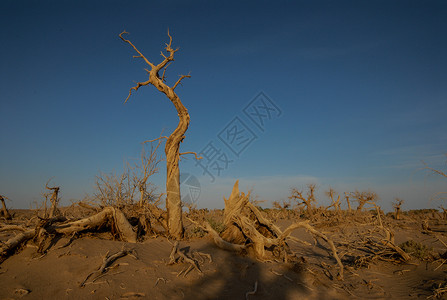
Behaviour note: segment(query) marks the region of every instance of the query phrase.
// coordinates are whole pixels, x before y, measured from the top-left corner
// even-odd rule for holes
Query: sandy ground
[[[135,244],[111,240],[110,234],[86,234],[76,239],[68,246],[60,248],[68,242],[68,237],[56,238],[48,252],[43,256],[36,253],[36,246],[30,242],[0,264],[0,299],[353,299],[381,299],[385,298],[406,299],[432,297],[437,287],[445,285],[447,277],[447,267],[443,255],[447,249],[442,242],[447,242],[447,221],[429,216],[419,216],[415,219],[405,215],[403,220],[386,219],[387,224],[394,232],[396,245],[412,239],[430,248],[427,258],[416,258],[404,263],[374,259],[361,266],[352,263],[354,256],[363,254],[355,245],[375,228],[372,224],[360,224],[354,221],[329,225],[319,224],[318,228],[334,241],[345,267],[345,277],[343,281],[336,279],[338,268],[324,241],[314,238],[304,230],[297,230],[292,235],[310,244],[290,242],[290,247],[301,259],[296,263],[261,262],[246,255],[239,255],[219,249],[206,237],[199,238],[191,237],[180,242],[180,248],[198,259],[201,273],[194,269],[185,275],[179,273],[189,267],[187,263],[168,265],[172,242],[163,237],[151,238]],[[106,256],[116,253],[123,249],[132,250],[133,255],[127,255],[116,260],[104,274],[92,274],[83,287],[79,286],[91,272],[97,271]],[[422,233],[421,221],[426,218],[433,233]],[[278,227],[284,228],[293,222],[294,218],[277,220]],[[10,232],[0,232],[0,240],[4,242],[16,233]],[[208,257],[197,253],[209,254],[212,260]]]

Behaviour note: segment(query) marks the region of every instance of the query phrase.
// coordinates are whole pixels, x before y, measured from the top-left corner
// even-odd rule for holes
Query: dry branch
[[[329,245],[333,255],[338,264],[340,269],[339,274],[339,275],[342,281],[343,279],[343,272],[344,268],[342,263],[338,255],[337,250],[333,242],[329,239],[322,233],[318,231],[309,224],[307,220],[302,222],[294,223],[287,228],[280,237],[280,239],[284,239],[289,236],[292,231],[298,228],[304,228],[313,234],[325,240]]]
[[[0,232],[5,231],[12,231],[16,230],[21,231],[27,231],[28,229],[28,228],[18,225],[2,225],[0,228]]]
[[[98,273],[96,277],[91,281],[94,281],[99,278],[102,274],[106,273],[109,266],[116,260],[127,255],[132,255],[135,257],[133,254],[134,250],[124,250],[124,249],[114,254],[109,256],[107,252],[106,256],[104,258],[103,262],[97,271],[90,273],[80,285],[80,287],[86,286],[85,285],[87,281],[93,274]]]
[[[56,216],[59,212],[58,208],[57,207],[59,200],[58,196],[60,188],[61,187],[49,187],[48,184],[49,183],[51,179],[46,183],[45,188],[51,191],[52,192],[51,195],[50,199],[51,205],[50,212],[48,216],[50,218],[52,218]]]
[[[381,218],[381,212],[380,207],[378,207],[374,202],[372,203],[368,203],[374,205],[375,209],[376,207],[377,216],[379,223],[378,227],[383,230],[385,234],[385,238],[383,242],[382,243],[395,251],[401,256],[404,261],[408,261],[411,257],[404,251],[398,246],[394,244],[394,234],[389,229],[384,226],[382,221]]]
[[[428,166],[425,162],[422,162],[424,165],[425,166],[424,169],[429,171],[433,173],[434,174],[444,177],[446,177],[447,179],[447,174],[441,171]],[[447,157],[447,154],[446,155]]]

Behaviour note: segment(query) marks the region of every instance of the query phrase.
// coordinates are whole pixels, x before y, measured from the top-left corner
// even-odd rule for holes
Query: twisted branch
[[[188,154],[192,154],[194,155],[196,160],[201,160],[203,157],[202,156],[198,157],[198,154],[195,152],[190,151],[188,152],[179,153],[179,157],[180,156]]]

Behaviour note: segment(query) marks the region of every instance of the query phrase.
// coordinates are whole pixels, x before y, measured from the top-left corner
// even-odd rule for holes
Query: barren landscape
[[[9,1],[0,1],[0,23],[4,41],[0,50],[0,203],[0,299],[246,299],[447,299],[447,211],[446,206],[447,88],[447,6],[445,1],[150,1],[136,1],[131,4],[114,1]]]
[[[80,202],[58,210],[52,218],[48,218],[48,210],[11,210],[11,219],[2,218],[0,230],[1,234],[0,298],[5,299],[242,299],[280,299],[413,298],[432,299],[444,297],[446,291],[447,231],[447,216],[435,210],[401,212],[397,220],[396,213],[385,214],[377,207],[366,204],[362,211],[317,207],[311,208],[312,216],[301,206],[264,209],[249,201],[247,195],[235,190],[226,202],[226,211],[189,208],[184,214],[185,226],[185,237],[177,242],[169,238],[158,215],[154,205],[149,203],[145,207],[146,214],[141,214],[142,208],[139,204],[116,207],[101,207]],[[115,210],[114,217],[104,218],[98,223],[89,223],[96,216],[109,209]],[[241,205],[237,215],[229,213],[231,198]],[[131,233],[124,233],[120,223],[128,220]],[[281,237],[275,237],[275,230],[285,233],[287,228],[297,228]],[[142,216],[146,216],[148,227],[142,228]],[[115,217],[123,212],[125,221]],[[306,223],[309,227],[293,226]],[[236,235],[232,229],[240,229]],[[274,239],[271,245],[265,244]],[[26,232],[32,233],[24,238]]]

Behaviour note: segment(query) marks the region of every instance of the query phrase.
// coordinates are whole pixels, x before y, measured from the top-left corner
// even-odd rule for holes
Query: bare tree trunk
[[[396,207],[395,210],[395,218],[396,220],[400,220],[400,207]]]
[[[167,164],[167,169],[166,192],[167,192],[166,205],[168,216],[168,224],[169,234],[174,238],[179,239],[183,237],[184,231],[182,217],[182,208],[180,191],[179,164],[179,158],[181,154],[179,151],[180,144],[185,137],[184,135],[188,128],[190,120],[190,117],[187,110],[174,90],[181,83],[182,79],[191,77],[188,75],[182,75],[172,87],[168,86],[165,82],[165,70],[174,59],[174,54],[178,49],[174,50],[171,46],[172,42],[172,37],[168,34],[170,40],[165,49],[168,55],[161,53],[164,59],[158,66],[150,62],[130,41],[123,38],[123,34],[128,32],[124,32],[119,35],[122,40],[132,46],[135,51],[139,54],[138,58],[142,58],[151,68],[151,70],[146,70],[149,74],[149,79],[144,82],[138,82],[136,86],[131,88],[126,101],[131,97],[132,90],[136,91],[142,86],[150,84],[157,88],[161,92],[165,94],[174,105],[177,111],[179,118],[179,122],[176,128],[167,139],[165,149]],[[163,68],[163,72],[161,77],[159,73]]]
[[[359,212],[362,211],[363,206],[367,203],[364,201],[359,201],[359,202],[358,206],[356,210]]]
[[[305,202],[307,210],[307,213],[309,217],[313,217],[313,211],[312,206],[310,202]]]
[[[188,128],[190,119],[187,109],[185,108],[176,94],[172,91],[171,97],[168,96],[175,106],[179,116],[179,122],[177,128],[169,137],[166,142],[165,151],[167,163],[167,173],[166,190],[167,192],[166,205],[168,213],[168,226],[170,235],[177,238],[183,237],[183,231],[182,210],[180,188],[179,156],[180,155],[179,150],[180,143],[184,138],[184,134]]]
[[[346,203],[347,201],[348,207],[348,211],[351,212],[352,210],[351,205],[349,199],[349,195],[345,193]]]
[[[224,217],[224,221],[225,229],[222,234],[222,238],[228,242],[238,244],[244,242],[245,238],[240,230],[234,223],[234,218],[241,215],[242,211],[248,202],[249,196],[241,195],[239,188],[239,181],[237,180],[234,185],[232,192],[228,200],[224,198],[225,204]]]
[[[59,212],[58,208],[57,207],[59,201],[58,197],[59,187],[56,187],[50,188],[47,186],[46,188],[53,191],[50,200],[52,204],[49,215],[49,218],[52,218],[56,216]]]
[[[0,196],[0,200],[2,203],[2,215],[8,220],[12,219],[12,218],[8,210],[7,210],[5,202],[3,196]]]
[[[393,205],[395,209],[395,218],[396,220],[400,220],[401,205],[403,204],[404,200],[397,198],[395,198],[395,202],[396,201]]]
[[[144,204],[144,195],[145,191],[143,187],[142,189],[141,185],[139,189],[140,193],[140,199],[139,204],[141,208]]]

